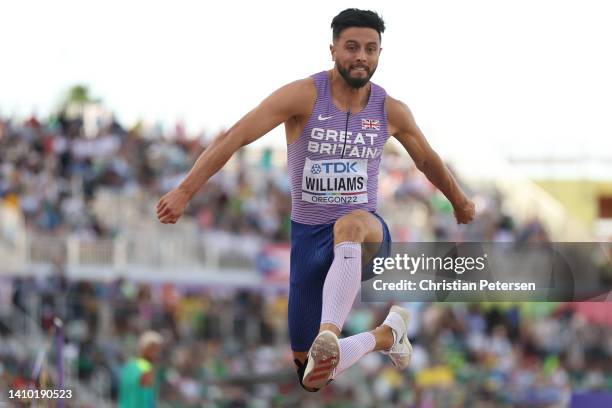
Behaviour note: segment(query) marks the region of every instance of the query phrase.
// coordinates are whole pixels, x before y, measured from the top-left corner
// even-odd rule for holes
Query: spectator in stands
[[[163,338],[159,333],[152,331],[148,331],[141,335],[138,344],[139,357],[128,361],[122,368],[121,373],[119,395],[119,408],[152,408],[156,406],[157,397],[159,392],[159,382],[156,374],[155,365],[159,360],[161,354],[163,343]]]

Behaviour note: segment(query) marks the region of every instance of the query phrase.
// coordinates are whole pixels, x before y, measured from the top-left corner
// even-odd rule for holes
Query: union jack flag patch
[[[367,119],[363,119],[361,120],[362,130],[380,130],[380,120]]]

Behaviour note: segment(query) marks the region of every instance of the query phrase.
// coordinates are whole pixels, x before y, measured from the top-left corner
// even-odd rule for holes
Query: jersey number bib
[[[321,204],[360,204],[368,202],[367,185],[368,178],[367,171],[367,159],[344,159],[322,160],[311,160],[306,157],[302,180],[302,200],[312,203]]]

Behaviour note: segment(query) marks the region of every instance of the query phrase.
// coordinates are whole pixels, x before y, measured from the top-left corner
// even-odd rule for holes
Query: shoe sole
[[[315,339],[310,349],[308,356],[308,363],[304,373],[303,384],[310,388],[320,389],[326,385],[339,362],[339,344],[337,336],[332,331],[322,331]]]

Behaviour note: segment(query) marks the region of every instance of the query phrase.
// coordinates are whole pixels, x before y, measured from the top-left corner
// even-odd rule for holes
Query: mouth
[[[357,72],[362,72],[367,73],[369,72],[367,68],[368,67],[360,66],[353,66],[349,69],[352,71]]]

